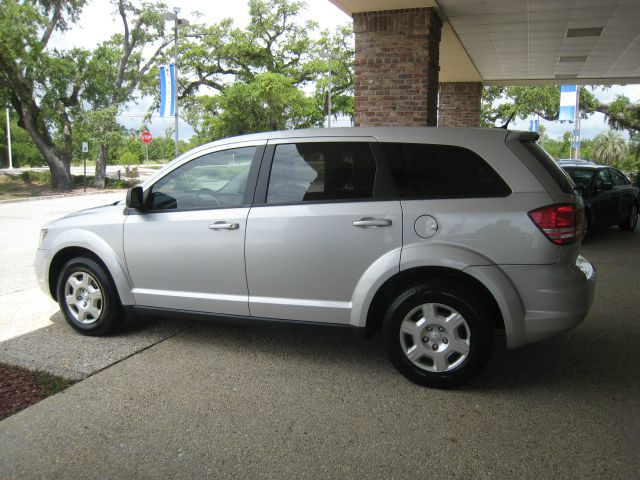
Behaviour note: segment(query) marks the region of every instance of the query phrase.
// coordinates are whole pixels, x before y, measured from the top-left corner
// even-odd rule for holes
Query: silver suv
[[[126,201],[70,215],[44,226],[35,266],[42,289],[56,299],[70,326],[87,335],[107,335],[120,324],[125,312],[246,322],[318,324],[348,327],[367,336],[382,329],[389,361],[407,378],[422,385],[446,387],[462,383],[475,375],[490,356],[495,329],[504,329],[509,349],[550,337],[577,325],[587,314],[593,299],[596,275],[590,263],[579,254],[584,208],[571,180],[536,143],[537,134],[492,129],[386,128],[348,128],[264,133],[216,141],[183,154],[137,188],[129,190]]]

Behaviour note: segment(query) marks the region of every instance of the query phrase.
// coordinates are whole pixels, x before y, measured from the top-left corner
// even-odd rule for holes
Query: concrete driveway
[[[589,317],[575,330],[545,342],[509,352],[499,345],[486,369],[467,387],[452,391],[430,390],[415,386],[396,373],[384,357],[380,337],[368,341],[330,330],[281,329],[201,324],[167,326],[151,321],[117,337],[97,340],[74,335],[57,319],[53,302],[43,314],[48,326],[0,343],[0,352],[24,337],[58,344],[70,364],[91,360],[92,350],[99,357],[112,346],[115,351],[156,329],[175,329],[158,335],[141,350],[92,375],[63,392],[0,422],[0,478],[537,478],[639,478],[640,472],[640,313],[638,289],[640,274],[640,230],[630,234],[611,229],[592,238],[583,249],[599,270],[598,294]]]
[[[125,192],[78,196],[0,204],[0,250],[2,257],[0,264],[0,362],[21,366],[34,370],[43,370],[75,380],[79,380],[158,342],[185,328],[185,324],[180,322],[155,322],[149,325],[142,321],[130,325],[128,330],[110,339],[91,338],[78,336],[68,328],[54,301],[41,292],[37,285],[33,265],[41,227],[48,221],[78,210],[107,204],[124,198]]]

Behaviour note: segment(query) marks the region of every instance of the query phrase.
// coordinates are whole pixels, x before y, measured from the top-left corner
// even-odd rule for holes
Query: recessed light
[[[569,28],[566,33],[566,38],[575,37],[596,37],[601,36],[604,27],[596,27],[592,28]]]
[[[566,79],[577,78],[578,75],[576,74],[555,74],[554,78],[559,79]]]
[[[569,63],[584,62],[587,60],[588,56],[584,55],[586,56],[560,56],[559,58],[559,62],[564,63]]]

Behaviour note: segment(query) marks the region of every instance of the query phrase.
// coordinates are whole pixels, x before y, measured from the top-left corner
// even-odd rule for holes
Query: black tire
[[[638,222],[638,209],[637,205],[633,204],[630,210],[629,216],[625,222],[619,224],[619,228],[624,231],[630,231],[628,232],[634,231]]]
[[[441,388],[449,388],[459,386],[472,378],[482,369],[489,357],[492,349],[494,337],[494,322],[484,301],[468,286],[450,280],[433,280],[414,286],[403,291],[389,307],[384,320],[384,339],[387,356],[396,369],[408,379],[422,386]],[[417,335],[418,343],[415,350],[420,357],[411,361],[404,350],[412,350],[416,335],[410,333],[401,333],[401,326],[405,331],[408,325],[412,332],[422,332]],[[455,312],[462,317],[463,325],[452,328]],[[427,311],[434,311],[434,317],[427,319],[430,315],[419,309],[426,306]],[[437,368],[435,357],[445,364],[446,368]],[[431,359],[434,365],[428,365]],[[432,325],[431,331],[426,330]],[[464,355],[464,349],[469,351]],[[437,346],[438,350],[432,351]]]
[[[68,261],[62,269],[58,279],[56,291],[59,305],[66,320],[72,328],[85,335],[94,336],[103,336],[114,332],[121,324],[124,316],[118,294],[113,282],[104,267],[92,259],[85,257],[78,257]],[[73,296],[73,301],[67,300]]]

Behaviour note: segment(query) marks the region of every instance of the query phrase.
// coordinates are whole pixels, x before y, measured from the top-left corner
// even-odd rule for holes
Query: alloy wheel
[[[415,308],[406,315],[401,325],[399,334],[402,350],[408,359],[415,365],[428,372],[447,372],[461,365],[469,354],[471,343],[471,332],[466,320],[459,312],[449,306],[437,303],[426,303]]]

